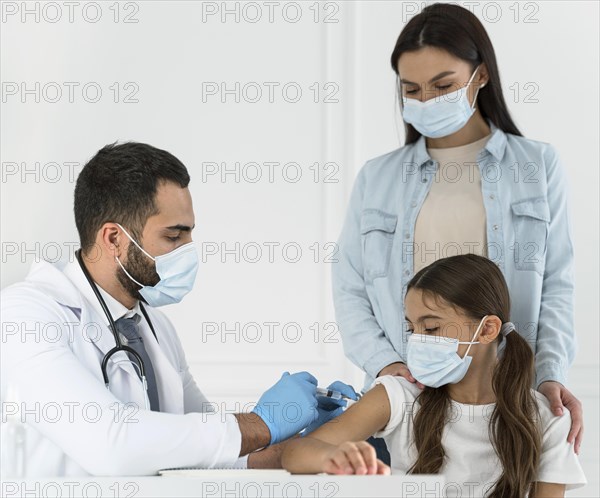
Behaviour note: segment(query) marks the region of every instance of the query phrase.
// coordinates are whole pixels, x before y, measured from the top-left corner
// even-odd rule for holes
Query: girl
[[[337,418],[303,438],[289,442],[282,457],[283,467],[294,473],[387,474],[391,470],[377,458],[373,446],[363,440],[372,435],[383,437],[390,451],[392,469],[401,474],[444,474],[446,481],[443,496],[487,496],[500,498],[521,497],[564,496],[564,490],[582,486],[587,482],[572,446],[565,440],[571,424],[570,412],[566,409],[560,417],[553,416],[547,398],[531,388],[534,372],[534,356],[531,348],[509,321],[510,299],[506,282],[499,268],[490,259],[474,254],[466,254],[440,259],[422,269],[408,283],[404,306],[407,320],[411,327],[407,345],[407,365],[414,377],[425,386],[424,390],[400,376],[379,376],[366,394]],[[503,349],[499,357],[497,350],[502,343]]]
[[[559,416],[564,405],[574,419],[568,439],[578,454],[583,432],[581,404],[564,385],[576,351],[573,315],[573,253],[567,175],[558,154],[551,144],[523,137],[511,118],[504,100],[494,48],[481,22],[468,10],[457,5],[435,3],[424,8],[421,13],[411,18],[400,34],[391,57],[391,66],[397,75],[402,115],[406,130],[405,144],[398,149],[369,161],[358,173],[338,245],[337,263],[331,266],[335,313],[347,357],[366,372],[365,388],[379,375],[400,375],[415,381],[406,365],[407,323],[403,318],[402,301],[407,281],[423,267],[441,257],[455,254],[474,253],[493,259],[507,280],[513,301],[519,303],[513,311],[516,327],[530,342],[536,356],[532,385],[549,399],[554,414]]]

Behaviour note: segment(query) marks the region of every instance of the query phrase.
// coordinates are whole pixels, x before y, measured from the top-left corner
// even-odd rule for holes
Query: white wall
[[[338,333],[328,335],[333,318],[327,244],[337,239],[353,178],[365,160],[398,147],[402,124],[394,105],[394,76],[388,58],[403,24],[425,3],[382,1],[316,2],[280,2],[270,15],[268,2],[226,4],[235,12],[222,19],[222,2],[152,2],[81,2],[70,11],[65,2],[2,3],[1,73],[3,83],[1,129],[2,184],[1,191],[2,287],[23,278],[35,258],[68,257],[77,237],[72,214],[73,183],[80,168],[102,145],[117,140],[144,141],[173,152],[189,167],[197,222],[195,239],[209,249],[223,245],[234,253],[207,255],[192,294],[178,307],[166,310],[178,328],[199,384],[209,396],[230,406],[253,400],[285,370],[310,369],[324,385],[339,377],[360,387],[363,375],[344,358]],[[598,313],[598,4],[594,2],[545,2],[469,2],[471,8],[484,24],[495,46],[507,103],[524,135],[555,144],[564,159],[572,185],[574,235],[576,246],[576,328],[581,347],[570,376],[570,387],[584,402],[586,430],[581,458],[588,478],[587,496],[598,496]],[[240,83],[239,103],[234,95],[203,95],[203,86],[223,83],[230,89]],[[240,173],[210,175],[212,164]],[[530,88],[536,89],[535,103],[524,102]],[[303,176],[294,183],[295,168],[287,163],[297,163]],[[292,263],[295,247],[303,252],[298,262]],[[298,103],[292,103],[297,87],[303,91]],[[267,245],[277,244],[270,262]],[[264,253],[252,263],[257,245]],[[252,104],[257,86],[263,97]],[[274,339],[270,340],[268,323],[273,323]],[[93,104],[97,87],[103,93]],[[519,99],[510,87],[520,87]],[[23,16],[23,5],[33,12]],[[275,89],[271,103],[268,86]]]

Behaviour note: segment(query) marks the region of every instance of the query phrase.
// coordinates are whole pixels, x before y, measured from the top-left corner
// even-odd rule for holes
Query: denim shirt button
[[[405,239],[410,239],[410,234],[408,233],[405,234]]]
[[[493,225],[493,230],[498,230],[498,225]]]
[[[405,270],[404,274],[407,276],[410,275],[410,271],[409,270]]]
[[[425,183],[429,180],[427,178],[423,178],[422,181],[424,183]]]
[[[495,198],[494,194],[490,194],[489,197],[490,199],[494,199]]]

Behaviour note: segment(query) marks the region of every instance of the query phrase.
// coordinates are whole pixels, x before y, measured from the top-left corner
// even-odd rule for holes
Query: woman
[[[488,258],[473,253],[439,259],[416,274],[408,284],[404,308],[410,326],[407,355],[408,367],[416,378],[427,386],[423,391],[402,377],[387,375],[378,377],[373,388],[334,421],[324,425],[308,436],[289,443],[282,456],[283,467],[295,473],[370,474],[387,474],[391,469],[375,458],[375,448],[360,440],[373,434],[383,436],[390,450],[392,467],[402,474],[444,474],[446,483],[441,496],[489,496],[494,498],[564,496],[565,489],[579,488],[587,482],[577,457],[566,439],[572,421],[566,409],[560,417],[555,417],[546,398],[531,388],[534,375],[534,354],[509,319],[511,305],[508,287],[500,269]],[[500,343],[506,343],[499,359],[497,350]]]
[[[565,406],[572,414],[572,426],[567,438],[578,454],[583,433],[581,404],[564,385],[577,348],[573,327],[573,253],[567,174],[553,145],[523,137],[511,119],[504,100],[493,46],[480,21],[467,10],[454,4],[432,4],[410,20],[400,34],[390,60],[398,78],[401,109],[406,128],[406,145],[367,162],[357,176],[339,242],[338,262],[332,268],[335,311],[347,357],[366,372],[365,387],[375,378],[389,373],[416,382],[406,364],[407,325],[402,310],[407,281],[423,267],[441,257],[472,252],[493,260],[505,275],[514,304],[513,317],[520,334],[527,340],[535,353],[535,377],[532,386],[547,397],[555,415],[560,416]]]

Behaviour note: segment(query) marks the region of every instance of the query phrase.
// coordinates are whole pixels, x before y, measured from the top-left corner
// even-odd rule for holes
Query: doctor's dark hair
[[[416,51],[427,46],[443,49],[456,57],[469,63],[471,67],[471,75],[479,64],[485,63],[488,71],[489,80],[485,86],[479,89],[477,100],[482,117],[490,119],[497,127],[507,133],[522,136],[510,115],[502,93],[499,71],[493,46],[488,35],[479,19],[467,9],[456,4],[436,3],[427,6],[418,14],[411,18],[401,32],[391,55],[391,65],[398,78],[397,90],[399,103],[401,102],[401,88],[397,66],[400,56],[406,52]],[[418,140],[421,135],[411,124],[404,122],[406,131],[405,144],[410,144]]]
[[[168,152],[143,143],[130,142],[119,144],[115,142],[102,148],[84,166],[77,179],[74,198],[74,208],[75,220],[83,253],[87,254],[94,246],[97,234],[104,223],[116,222],[130,229],[131,236],[140,241],[147,218],[158,213],[155,198],[159,184],[163,182],[172,182],[183,188],[187,187],[190,181],[190,177],[185,166],[174,156]]]
[[[533,349],[516,329],[504,337],[498,333],[498,345],[506,342],[493,371],[492,385],[496,398],[496,404],[489,420],[489,433],[492,444],[502,466],[502,474],[486,496],[496,498],[523,497],[529,492],[529,496],[535,495],[535,482],[541,451],[541,435],[538,423],[539,413],[535,396],[531,391],[535,377]],[[437,260],[416,273],[407,286],[406,293],[413,289],[421,289],[424,298],[431,299],[439,305],[450,306],[478,323],[486,315],[495,315],[504,323],[510,320],[510,296],[504,276],[498,266],[488,258],[474,254],[463,254]],[[445,451],[442,444],[443,431],[451,416],[450,410],[451,406],[447,385],[437,388],[425,387],[414,401],[420,405],[414,417],[414,436],[418,457],[408,473],[439,473],[445,459]]]

